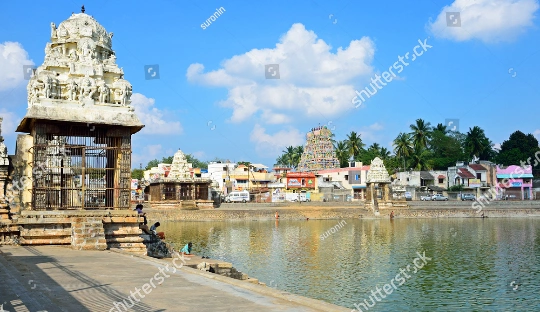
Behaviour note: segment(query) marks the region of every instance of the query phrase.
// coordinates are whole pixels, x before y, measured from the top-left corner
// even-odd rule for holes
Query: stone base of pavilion
[[[142,218],[139,218],[136,212],[129,210],[66,210],[40,211],[24,210],[12,220],[10,232],[4,231],[3,238],[7,242],[23,245],[70,245],[73,249],[84,250],[102,250],[115,248],[146,255],[146,247],[143,243],[143,239],[139,236],[142,232],[139,228],[139,223],[143,222]]]
[[[147,202],[151,207],[153,209],[170,209],[191,210],[214,209],[214,201],[210,200],[204,200],[173,200],[151,201]]]

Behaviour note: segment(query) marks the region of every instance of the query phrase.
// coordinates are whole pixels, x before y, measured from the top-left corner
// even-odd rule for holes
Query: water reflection
[[[161,222],[168,239],[180,247],[192,240],[195,253],[231,262],[240,270],[280,289],[344,306],[354,308],[354,304],[367,299],[372,290],[390,282],[402,268],[412,263],[417,253],[425,251],[431,261],[390,295],[375,305],[370,311],[439,311],[454,310],[499,311],[503,310],[526,311],[540,311],[540,219],[447,219],[345,220],[346,224],[338,229],[334,226],[342,220],[316,220],[292,221],[286,220],[254,221],[194,222]],[[336,229],[322,240],[320,236],[332,228]]]

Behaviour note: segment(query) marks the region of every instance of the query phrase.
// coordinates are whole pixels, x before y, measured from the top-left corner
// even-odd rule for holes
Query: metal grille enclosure
[[[32,134],[34,139],[33,156],[33,168],[44,168],[40,170],[33,170],[32,208],[38,210],[93,209],[129,209],[130,205],[131,159],[131,134],[128,127],[94,126],[77,123],[60,124],[48,123],[37,123]]]

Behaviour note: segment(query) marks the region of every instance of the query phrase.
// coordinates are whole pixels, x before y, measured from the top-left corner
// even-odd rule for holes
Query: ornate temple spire
[[[44,62],[35,71],[27,86],[28,100],[28,110],[25,118],[18,127],[16,131],[28,132],[29,119],[39,119],[69,121],[94,124],[114,124],[133,127],[132,133],[139,131],[143,126],[137,118],[131,105],[132,86],[124,77],[123,69],[117,65],[115,53],[112,48],[112,41],[113,33],[108,31],[91,16],[84,13],[85,9],[83,4],[80,13],[71,15],[68,19],[58,25],[51,23],[51,37],[50,42],[46,44]]]

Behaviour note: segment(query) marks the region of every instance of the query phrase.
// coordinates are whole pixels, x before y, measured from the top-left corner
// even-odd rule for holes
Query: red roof
[[[474,170],[477,171],[486,171],[486,169],[483,165],[479,164],[470,164],[469,167]]]
[[[444,179],[447,177],[443,175],[439,175],[438,178],[439,179]]]
[[[476,178],[471,172],[464,168],[459,168],[457,174],[462,178],[470,179],[474,179]]]

